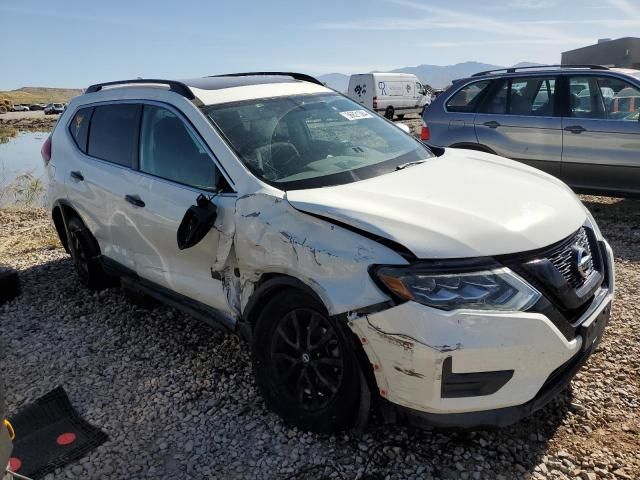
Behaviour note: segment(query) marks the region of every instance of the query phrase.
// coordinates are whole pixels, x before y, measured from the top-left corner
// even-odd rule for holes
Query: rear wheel
[[[98,290],[106,288],[113,284],[113,279],[104,272],[99,262],[98,258],[100,253],[97,242],[86,227],[78,217],[71,217],[67,222],[69,237],[69,244],[71,256],[77,273],[81,282],[87,287],[93,290]]]
[[[392,106],[388,106],[385,111],[385,118],[392,120],[394,119],[394,113],[395,111],[393,107]]]
[[[296,290],[286,290],[272,299],[263,310],[254,329],[252,350],[254,370],[257,382],[267,405],[287,422],[306,430],[318,432],[331,432],[351,427],[355,423],[359,406],[361,377],[354,344],[345,328],[327,315],[325,308],[311,296]]]

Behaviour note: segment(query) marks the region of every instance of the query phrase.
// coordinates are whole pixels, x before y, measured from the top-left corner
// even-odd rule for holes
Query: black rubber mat
[[[0,305],[14,298],[20,294],[19,279],[18,274],[16,270],[6,267],[0,266]]]
[[[9,463],[12,470],[25,476],[37,479],[83,456],[106,441],[108,437],[105,433],[83,420],[73,408],[66,393],[62,387],[58,387],[23,409],[10,419],[16,434],[13,452]]]

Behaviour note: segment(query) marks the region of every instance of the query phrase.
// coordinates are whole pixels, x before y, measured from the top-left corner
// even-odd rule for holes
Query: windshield
[[[223,134],[246,166],[263,181],[284,190],[311,188],[348,183],[394,171],[399,165],[432,157],[430,150],[376,114],[362,108],[362,106],[343,96],[332,94],[304,95],[255,100],[205,107],[204,112]]]

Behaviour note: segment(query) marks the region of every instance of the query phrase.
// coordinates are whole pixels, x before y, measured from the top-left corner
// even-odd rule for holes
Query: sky
[[[233,72],[267,70],[299,71],[316,75],[336,72],[348,74],[423,64],[448,65],[472,60],[499,65],[512,65],[519,62],[559,63],[561,51],[596,43],[597,39],[637,36],[640,29],[640,0],[505,0],[499,1],[457,0],[261,0],[156,0],[152,1],[0,0],[0,90],[30,86],[67,87],[81,88],[97,82],[137,77],[184,78]]]

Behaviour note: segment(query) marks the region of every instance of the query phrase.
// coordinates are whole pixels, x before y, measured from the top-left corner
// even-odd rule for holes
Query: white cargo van
[[[424,107],[430,103],[430,98],[425,89],[414,74],[373,72],[366,74],[355,74],[351,76],[347,95],[354,100],[378,112],[383,112],[386,118],[393,119],[396,114],[400,120],[408,113],[422,113]]]

